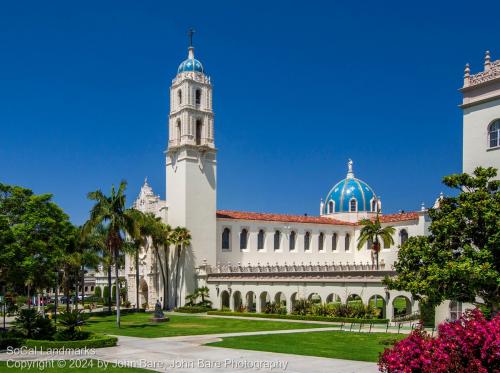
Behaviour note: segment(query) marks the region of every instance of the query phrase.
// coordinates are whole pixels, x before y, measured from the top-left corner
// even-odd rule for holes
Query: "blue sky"
[[[187,55],[186,29],[195,27],[195,52],[214,82],[215,135],[218,152],[218,208],[227,209],[304,214],[318,214],[320,198],[325,196],[333,184],[345,176],[347,159],[352,157],[356,176],[368,182],[382,198],[384,212],[419,209],[421,201],[430,205],[442,188],[441,176],[461,171],[461,112],[458,108],[464,65],[470,61],[473,73],[482,69],[484,50],[491,49],[493,60],[500,57],[498,22],[499,4],[491,1],[486,9],[474,3],[454,1],[312,2],[215,2],[117,1],[57,2],[4,2],[0,16],[0,182],[30,187],[37,193],[50,192],[76,224],[85,221],[90,205],[85,193],[100,188],[107,192],[112,184],[127,179],[129,203],[134,199],[146,175],[156,192],[165,197],[164,151],[166,146],[169,85],[178,65]]]

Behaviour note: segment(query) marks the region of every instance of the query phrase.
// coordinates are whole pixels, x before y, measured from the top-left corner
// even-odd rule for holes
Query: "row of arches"
[[[201,103],[202,94],[202,90],[198,88],[196,89],[195,90],[195,105],[200,105]],[[177,92],[177,99],[178,105],[182,105],[183,101],[183,94],[181,89],[178,89]]]
[[[202,143],[203,134],[204,128],[203,120],[201,119],[196,119],[195,126],[195,141],[196,145],[201,145]],[[176,137],[177,143],[181,143],[182,131],[182,124],[180,119],[177,119],[176,124]]]
[[[223,290],[220,295],[219,303],[221,309],[230,309],[236,312],[264,312],[266,305],[273,302],[287,308],[288,313],[292,312],[294,304],[301,298],[297,292],[292,293],[288,298],[284,292],[279,291],[272,296],[269,291],[263,291],[259,294],[252,290],[244,292],[237,290],[233,292]],[[398,295],[389,302],[391,307],[390,317],[408,315],[412,313],[412,303],[408,297],[402,295]],[[379,317],[384,318],[388,317],[387,301],[386,297],[378,294],[373,294],[367,299],[367,303],[379,311]],[[311,303],[318,304],[323,304],[323,299],[318,293],[312,292],[306,297]],[[341,303],[341,297],[335,293],[330,293],[325,298],[325,304],[336,303]],[[350,294],[345,301],[346,304],[353,303],[363,303],[362,298],[356,294]]]
[[[349,211],[352,212],[357,212],[358,210],[358,202],[356,198],[352,197],[349,201]],[[377,199],[373,198],[370,202],[370,211],[373,212],[378,212],[379,210],[379,204]],[[327,202],[327,214],[331,214],[335,213],[335,201],[331,200]]]

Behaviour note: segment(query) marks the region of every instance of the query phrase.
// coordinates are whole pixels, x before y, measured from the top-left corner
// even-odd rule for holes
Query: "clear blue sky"
[[[37,193],[51,192],[75,223],[83,223],[90,207],[85,194],[100,187],[107,193],[112,183],[127,179],[129,204],[135,198],[146,175],[155,191],[165,197],[164,153],[167,135],[168,89],[179,63],[187,56],[186,30],[192,26],[197,30],[194,41],[197,56],[214,82],[215,133],[218,152],[218,208],[270,212],[318,214],[319,201],[337,181],[345,176],[347,159],[352,157],[356,176],[368,182],[381,197],[385,212],[418,209],[422,200],[429,206],[442,189],[441,176],[461,171],[461,117],[459,92],[465,63],[470,62],[473,73],[482,68],[484,50],[491,49],[493,60],[500,57],[498,24],[499,2],[484,4],[458,1],[376,2],[287,1],[283,2],[142,1],[28,2],[3,2],[0,18],[0,182],[30,187]]]

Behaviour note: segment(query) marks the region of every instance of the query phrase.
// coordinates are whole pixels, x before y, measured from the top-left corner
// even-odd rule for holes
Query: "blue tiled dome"
[[[204,69],[202,63],[198,60],[194,58],[194,48],[190,46],[189,51],[188,58],[181,63],[178,68],[178,74],[182,73],[183,72],[197,72],[204,73]]]
[[[377,196],[371,187],[363,181],[354,177],[352,170],[352,162],[349,166],[349,171],[346,178],[338,182],[329,192],[325,200],[323,214],[343,212],[349,212],[351,199],[355,198],[357,203],[357,212],[370,212],[375,210],[376,205],[372,207],[372,201],[377,201]],[[333,202],[333,212],[332,209],[332,204],[329,202]]]

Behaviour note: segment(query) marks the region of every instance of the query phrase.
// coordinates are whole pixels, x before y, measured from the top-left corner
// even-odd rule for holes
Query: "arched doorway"
[[[253,291],[249,291],[246,295],[246,308],[248,312],[256,312],[256,296],[254,292]]]
[[[260,312],[265,312],[266,310],[266,306],[270,304],[271,302],[271,300],[268,292],[262,292],[260,295]]]
[[[287,303],[286,298],[283,292],[279,292],[275,295],[274,299],[275,303],[281,306],[286,307]]]
[[[386,305],[385,300],[383,296],[376,294],[378,295],[374,295],[368,300],[368,304],[371,306],[376,310],[378,319],[379,318],[385,318],[386,316]]]
[[[221,292],[220,299],[220,306],[221,310],[230,308],[230,297],[228,291],[225,290]]]
[[[396,297],[395,297],[393,301],[393,313],[394,317],[399,317],[409,315],[411,314],[411,303],[409,299],[406,297],[401,295]]]
[[[242,311],[242,302],[241,295],[240,291],[235,291],[233,295],[234,306],[234,310],[235,312]]]
[[[329,303],[341,303],[341,299],[340,296],[334,293],[332,293],[327,296],[326,301],[327,305]]]
[[[296,292],[292,294],[290,298],[291,310],[293,311],[295,309],[295,305],[298,300],[298,293]]]
[[[352,294],[348,296],[347,300],[347,304],[355,306],[363,303],[361,298],[359,295],[355,294]]]
[[[139,288],[139,306],[146,309],[149,308],[148,286],[146,281],[145,281],[143,277],[140,281]]]
[[[315,304],[321,304],[322,300],[319,294],[317,293],[312,293],[308,296],[308,300],[312,303]]]

